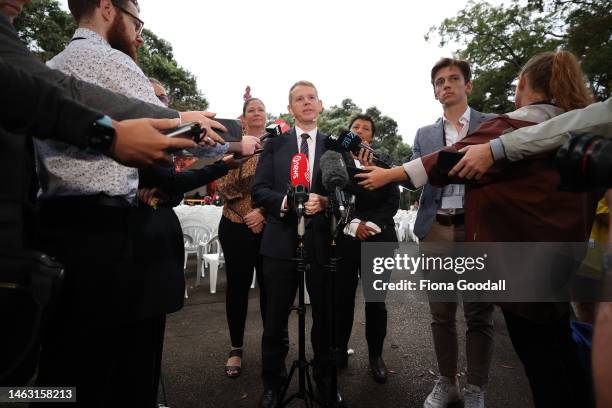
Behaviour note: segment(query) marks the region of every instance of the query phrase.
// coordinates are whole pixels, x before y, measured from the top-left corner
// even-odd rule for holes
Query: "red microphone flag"
[[[310,177],[309,173],[308,158],[305,154],[300,153],[293,156],[291,162],[290,177],[291,185],[294,186],[300,185],[304,186],[309,187],[309,181]]]

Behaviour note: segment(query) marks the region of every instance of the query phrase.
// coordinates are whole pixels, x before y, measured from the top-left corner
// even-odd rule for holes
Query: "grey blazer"
[[[426,184],[423,189],[420,200],[419,207],[414,227],[414,233],[420,240],[424,239],[431,229],[436,214],[441,204],[442,189]],[[413,148],[413,154],[411,160],[424,156],[442,149],[446,146],[444,144],[443,123],[441,117],[434,124],[423,127],[417,130]],[[472,134],[484,121],[497,116],[493,114],[484,114],[470,108],[470,121],[468,134]]]

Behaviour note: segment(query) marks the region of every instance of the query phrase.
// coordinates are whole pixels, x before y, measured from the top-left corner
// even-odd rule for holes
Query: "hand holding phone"
[[[162,133],[169,137],[180,137],[190,139],[194,141],[195,143],[199,143],[206,133],[206,129],[202,129],[199,123],[195,122],[187,122],[182,124],[175,128],[163,130]]]
[[[448,173],[461,159],[465,155],[462,153],[451,151],[441,150],[438,155],[437,164],[438,169],[443,173]]]

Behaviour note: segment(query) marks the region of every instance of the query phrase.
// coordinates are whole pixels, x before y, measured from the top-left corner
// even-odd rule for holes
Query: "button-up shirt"
[[[307,140],[308,147],[308,151],[309,181],[312,187],[312,176],[314,167],[314,163],[316,148],[316,143],[318,128],[315,128],[307,132],[303,130],[296,126],[295,128],[296,134],[296,140],[298,151],[300,153],[300,148],[302,141],[301,135],[305,133],[309,135],[309,137]],[[287,204],[287,197],[285,196],[281,205],[280,215],[282,218],[287,210],[286,208]]]
[[[471,113],[469,106],[459,119],[458,122],[464,126],[459,133],[453,123],[448,120],[444,115],[442,119],[444,128],[445,136],[446,146],[450,146],[459,141],[463,139],[468,133]]]
[[[470,110],[469,106],[458,120],[463,126],[459,132],[453,124],[443,116],[442,120],[443,122],[446,146],[450,146],[461,140],[467,135],[469,128],[471,110]],[[465,185],[461,184],[450,184],[443,188],[441,208],[446,210],[453,209],[462,209],[464,205],[465,189]]]
[[[295,128],[296,132],[296,140],[299,152],[302,141],[301,135],[305,133],[309,135],[309,137],[307,140],[309,155],[308,153],[309,175],[309,180],[312,184],[312,177],[314,166],[315,155],[316,149],[316,143],[318,128],[315,128],[307,132],[303,130],[296,126]]]
[[[82,196],[102,193],[111,196],[121,196],[129,202],[135,202],[138,185],[138,173],[136,169],[123,166],[101,153],[86,151],[61,142],[35,139],[37,166],[41,188],[39,195],[42,199],[65,196]],[[48,62],[48,66],[80,79],[124,95],[158,105],[162,105],[156,96],[147,77],[138,65],[126,54],[111,47],[103,37],[90,29],[80,28],[75,31],[71,42],[63,51]],[[227,151],[227,144],[215,149],[210,149],[205,152],[198,148],[196,154],[200,156],[215,156]]]

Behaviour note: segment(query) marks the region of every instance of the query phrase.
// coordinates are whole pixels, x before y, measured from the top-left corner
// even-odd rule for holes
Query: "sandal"
[[[225,368],[225,375],[230,378],[236,378],[240,376],[241,372],[241,365],[226,365]],[[234,357],[239,357],[241,360],[243,355],[243,350],[241,349],[232,349],[229,354],[229,355],[228,359]]]

